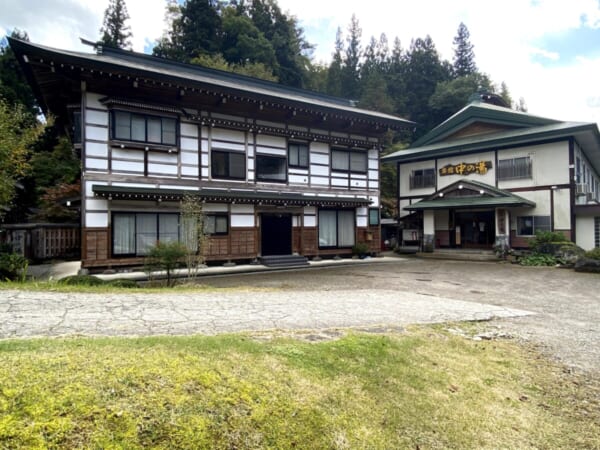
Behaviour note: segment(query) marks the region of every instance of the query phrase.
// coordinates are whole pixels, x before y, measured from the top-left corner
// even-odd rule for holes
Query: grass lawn
[[[413,327],[405,333],[382,335],[350,334],[338,340],[314,343],[288,338],[261,339],[248,335],[138,338],[0,340],[0,448],[85,448],[294,449],[393,449],[600,448],[600,407],[596,388],[542,358],[535,351],[508,340],[476,341],[448,333],[443,326]]]

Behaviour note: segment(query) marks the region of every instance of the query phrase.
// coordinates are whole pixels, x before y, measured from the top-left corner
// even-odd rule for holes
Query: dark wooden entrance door
[[[451,234],[451,243],[453,247],[470,248],[491,248],[495,240],[495,215],[494,211],[456,211],[450,214]]]
[[[266,213],[261,215],[261,252],[262,256],[280,255],[292,255],[292,218],[291,214],[268,214]]]

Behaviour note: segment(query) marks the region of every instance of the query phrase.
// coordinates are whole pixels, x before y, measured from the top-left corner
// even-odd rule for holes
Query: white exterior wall
[[[83,179],[85,186],[82,211],[84,227],[106,227],[110,225],[111,205],[133,205],[94,198],[91,185],[108,185],[150,188],[161,188],[198,190],[200,186],[230,186],[239,185],[241,189],[260,189],[292,192],[321,193],[328,195],[364,196],[372,199],[372,207],[379,207],[379,153],[377,149],[359,150],[367,153],[367,172],[363,174],[331,173],[331,146],[322,142],[307,142],[309,149],[309,168],[288,168],[288,183],[256,183],[256,154],[274,155],[287,157],[288,147],[288,138],[205,125],[189,121],[183,116],[179,116],[179,146],[171,151],[130,148],[125,144],[119,147],[110,145],[110,113],[108,108],[98,100],[105,96],[87,92],[83,99],[82,124],[84,135],[82,155]],[[245,180],[211,179],[211,153],[213,149],[240,152],[246,156],[247,176]],[[255,226],[255,211],[240,212],[237,208],[232,208],[230,221],[231,227]],[[249,123],[252,119],[200,112],[204,120],[211,117]],[[368,226],[368,209],[356,211],[357,226]],[[316,226],[316,212],[305,218],[304,226]],[[328,130],[317,130],[291,126],[288,128],[327,134]],[[362,138],[348,133],[336,133],[339,138]],[[261,124],[285,129],[285,124],[261,122]],[[165,207],[154,202],[145,206],[155,210]],[[148,114],[163,115],[149,110]],[[299,142],[296,138],[289,141]]]
[[[576,244],[580,247],[587,251],[592,249],[595,247],[594,218],[593,216],[578,216],[576,219]]]
[[[501,189],[508,189],[518,187],[529,187],[545,185],[569,184],[569,160],[568,141],[558,142],[513,149],[505,149],[498,152],[498,160],[530,156],[532,163],[532,178],[528,179],[507,180],[505,181],[499,180],[498,187]]]
[[[571,222],[570,193],[570,189],[566,188],[562,189],[558,189],[554,190],[554,228],[557,230],[568,230],[572,228]]]

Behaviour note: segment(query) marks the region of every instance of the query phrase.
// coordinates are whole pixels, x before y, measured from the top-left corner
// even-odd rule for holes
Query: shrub
[[[528,243],[530,248],[534,251],[537,251],[546,244],[555,243],[565,242],[569,242],[569,241],[562,232],[542,231],[537,231],[535,237],[536,238],[529,239]]]
[[[133,280],[125,279],[117,279],[105,282],[106,284],[114,287],[127,288],[135,288],[139,287],[137,283]]]
[[[147,272],[151,272],[155,270],[165,270],[167,277],[167,285],[171,287],[171,275],[173,270],[183,264],[185,257],[188,253],[187,249],[184,245],[177,241],[173,241],[169,242],[159,242],[154,246],[150,248],[145,263]]]
[[[596,260],[600,260],[600,247],[597,247],[587,252],[586,251],[585,256],[587,258]]]
[[[59,280],[58,283],[60,284],[69,285],[92,286],[98,286],[104,284],[103,280],[95,276],[89,275],[71,275],[73,276],[68,276]]]
[[[353,246],[352,250],[352,254],[355,255],[359,256],[363,256],[369,253],[369,245],[366,243],[358,243]]]
[[[524,257],[519,260],[519,263],[524,266],[553,266],[564,263],[564,261],[554,256],[546,254],[534,253]]]
[[[0,279],[5,280],[24,280],[26,275],[28,265],[28,261],[25,257],[13,252],[7,252],[3,253],[0,253]]]

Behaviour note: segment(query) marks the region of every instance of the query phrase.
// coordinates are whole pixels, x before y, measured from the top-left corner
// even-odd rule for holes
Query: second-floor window
[[[430,168],[426,169],[420,169],[412,171],[410,178],[410,189],[415,189],[424,188],[435,187],[436,176],[434,168]]]
[[[342,150],[331,150],[332,160],[331,165],[332,167],[332,171],[344,172],[363,173],[367,173],[367,155],[365,152]]]
[[[522,157],[498,160],[498,180],[505,180],[529,178],[532,178],[532,162],[530,156]]]
[[[118,140],[165,145],[177,145],[177,120],[173,118],[119,111],[112,111],[112,138]]]
[[[264,155],[257,155],[256,160],[256,178],[258,181],[285,182],[287,181],[287,162],[285,157],[281,157]]]
[[[290,143],[288,146],[288,159],[290,167],[299,168],[308,168],[309,160],[309,152],[307,144],[299,143]]]
[[[213,150],[211,153],[211,172],[212,178],[233,179],[242,180],[246,179],[246,157],[245,153],[235,152],[220,150]]]

